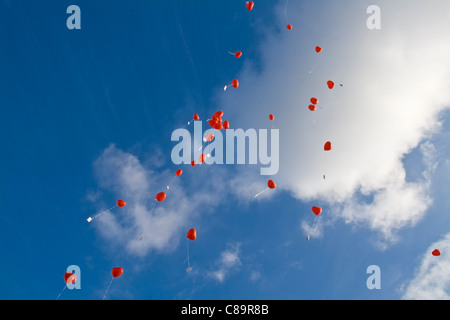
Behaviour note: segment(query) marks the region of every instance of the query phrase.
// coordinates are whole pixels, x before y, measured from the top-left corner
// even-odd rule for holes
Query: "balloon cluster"
[[[229,122],[228,120],[222,121],[223,113],[224,115],[223,111],[218,111],[214,113],[214,114],[208,122],[209,126],[217,130],[228,129],[229,129]]]

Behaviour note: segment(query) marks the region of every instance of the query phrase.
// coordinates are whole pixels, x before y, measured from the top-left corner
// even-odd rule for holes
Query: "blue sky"
[[[245,1],[93,1],[0,1],[0,140],[3,152],[1,160],[0,299],[55,299],[64,287],[63,275],[69,265],[79,265],[81,290],[65,290],[59,299],[102,299],[115,266],[124,268],[124,274],[112,282],[107,299],[449,299],[450,275],[444,271],[450,265],[448,180],[450,176],[449,147],[450,65],[446,59],[449,4],[442,0],[430,4],[423,1],[391,3],[380,0],[382,30],[368,30],[366,9],[372,2],[350,1],[344,6],[338,1],[257,1],[251,13],[245,7]],[[170,159],[173,130],[186,127],[195,112],[204,120],[220,109],[233,128],[271,129],[267,114],[275,113],[274,126],[280,130],[280,172],[272,177],[259,176],[259,165],[175,166]],[[66,28],[67,7],[73,3],[81,8],[81,31]],[[164,189],[178,167],[184,174],[173,182],[166,200],[152,212],[153,196]],[[366,268],[377,264],[381,270],[381,290],[368,290]],[[114,205],[116,199],[124,199],[128,204],[88,224],[85,219]],[[310,208],[315,204],[324,208],[310,242],[305,241],[314,217]],[[197,228],[197,240],[188,244],[192,271],[187,273],[186,235],[191,226]],[[151,222],[144,241],[136,242],[140,225],[150,214]],[[319,96],[323,107],[313,114],[307,108],[310,96]],[[335,152],[325,159],[321,148],[328,137],[335,142]],[[277,181],[277,187],[256,200],[253,195],[265,188],[268,178]],[[238,76],[241,86],[224,92],[222,87]],[[330,78],[344,85],[331,91],[323,85]],[[440,247],[442,255],[431,261],[430,248]],[[325,53],[316,61],[314,46],[322,45]],[[238,49],[244,53],[240,60],[227,53]],[[309,76],[308,71],[318,60],[317,69]],[[327,181],[322,180],[323,167],[327,170]],[[293,30],[285,29],[286,21],[293,24]]]

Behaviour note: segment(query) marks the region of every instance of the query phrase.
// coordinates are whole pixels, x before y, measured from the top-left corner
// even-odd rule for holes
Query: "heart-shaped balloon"
[[[313,206],[312,209],[313,213],[317,216],[321,214],[322,210],[322,208],[317,206]]]
[[[188,230],[187,234],[187,238],[193,241],[196,240],[196,229],[192,228]]]
[[[441,254],[439,250],[437,249],[435,249],[432,253],[433,256],[439,256]]]

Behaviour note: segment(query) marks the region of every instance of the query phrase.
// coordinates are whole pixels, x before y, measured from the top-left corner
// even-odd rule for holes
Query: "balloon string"
[[[315,64],[312,69],[313,70],[309,71],[309,74],[312,74],[314,70],[315,70],[318,65],[320,57],[318,56],[317,56]]]
[[[312,227],[312,231],[314,229],[318,216],[316,216],[313,223]]]
[[[287,21],[287,14],[288,0],[286,0],[286,3],[284,13],[286,19]]]
[[[255,195],[255,199],[256,198],[264,192],[268,190],[269,189],[267,186],[267,188]]]
[[[65,285],[63,289],[59,294],[56,299],[57,301],[61,295],[64,291],[66,289],[67,285]]]
[[[187,253],[187,259],[188,269],[186,270],[190,270],[190,265],[189,250],[189,243],[188,239],[186,239]]]
[[[172,183],[175,178],[174,176],[170,181],[168,185],[166,187],[167,190],[171,189],[170,188],[170,184]]]
[[[204,141],[202,145],[198,150],[198,151],[202,150],[204,146],[207,142],[206,140],[205,143]]]
[[[113,277],[112,277],[109,283],[106,291],[104,295],[103,299],[104,301],[106,297],[108,292],[113,279]]]
[[[103,215],[111,210],[116,207],[117,207],[117,204],[112,207],[104,211],[97,214],[92,217],[90,217],[87,219],[88,221],[89,222]]]

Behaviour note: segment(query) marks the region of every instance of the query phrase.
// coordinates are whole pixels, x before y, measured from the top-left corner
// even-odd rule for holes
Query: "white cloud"
[[[88,191],[86,199],[99,204],[98,213],[112,206],[101,203],[100,198],[112,193],[116,198],[114,202],[119,199],[125,200],[127,204],[124,208],[115,207],[109,214],[100,215],[91,222],[102,238],[113,248],[120,246],[130,254],[140,256],[144,256],[153,250],[160,252],[170,252],[176,248],[180,240],[192,226],[192,221],[200,221],[201,215],[213,214],[217,208],[232,197],[242,205],[254,199],[254,195],[266,187],[267,181],[261,179],[250,188],[246,183],[249,177],[240,168],[235,171],[218,166],[211,166],[205,165],[194,167],[187,166],[181,167],[184,171],[179,178],[173,179],[177,167],[170,171],[161,169],[153,170],[144,166],[145,159],[141,160],[134,155],[119,149],[113,144],[106,148],[93,165],[96,178],[100,190]],[[222,253],[221,260],[222,269],[217,270],[216,278],[221,279],[222,273],[239,263],[238,258],[239,246],[234,246]],[[155,199],[155,195],[163,190],[167,195],[165,200],[159,203]],[[170,188],[166,191],[166,184],[173,180]],[[263,199],[270,199],[271,195],[268,193]]]
[[[254,270],[250,272],[250,275],[249,280],[253,282],[258,281],[261,279],[262,275],[262,273],[260,271]]]
[[[316,3],[290,3],[289,16],[294,29],[288,32],[284,27],[284,7],[280,6],[279,32],[267,33],[265,42],[261,44],[262,66],[259,70],[248,59],[239,75],[240,88],[221,94],[222,104],[234,127],[259,128],[269,127],[267,116],[272,112],[275,116],[274,125],[280,129],[280,170],[276,178],[278,187],[305,201],[320,200],[333,208],[333,214],[350,223],[365,226],[380,233],[384,242],[396,241],[396,230],[416,224],[424,216],[432,201],[429,192],[430,182],[427,175],[435,165],[429,163],[422,180],[408,183],[402,158],[441,129],[439,116],[450,104],[450,69],[448,31],[450,27],[450,2],[442,1],[410,1],[380,2],[382,25],[381,30],[368,30],[366,25],[368,1],[359,1],[343,7],[341,0]],[[318,97],[320,108],[314,112],[308,110],[309,98]],[[332,152],[323,152],[323,145],[329,139],[334,145]],[[336,81],[336,87],[332,90],[327,89],[326,80]],[[325,48],[319,57],[314,51],[316,44]],[[361,201],[360,194],[373,199],[369,203]],[[308,73],[317,60],[318,64],[313,74]]]
[[[190,206],[188,198],[181,188],[172,188],[166,191],[165,184],[173,177],[173,172],[164,171],[160,173],[144,168],[138,159],[134,155],[124,152],[111,144],[94,163],[94,168],[98,183],[101,188],[113,194],[118,198],[126,201],[127,205],[122,208],[117,207],[109,214],[104,215],[91,222],[106,241],[122,246],[130,253],[138,255],[144,255],[150,250],[170,250],[175,248],[183,227],[186,228],[188,219],[195,211],[195,206]],[[164,190],[168,195],[164,202],[156,203],[155,195]]]
[[[450,300],[450,233],[448,233],[440,240],[430,245],[422,257],[420,267],[416,272],[413,279],[404,284],[402,290],[403,292],[402,299],[411,300]],[[441,252],[441,256],[433,256],[432,253],[436,248]]]
[[[216,267],[212,270],[208,272],[208,275],[219,282],[223,282],[228,274],[233,271],[241,265],[240,254],[241,254],[240,245],[239,243],[234,243],[236,244],[229,245],[227,249],[220,253],[220,258],[216,262]]]

